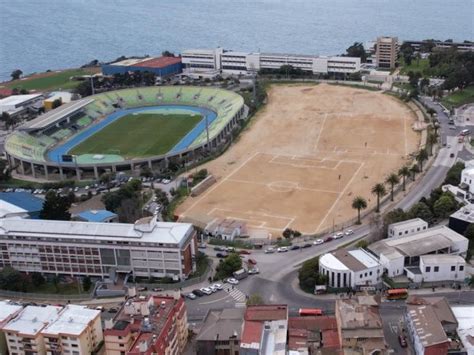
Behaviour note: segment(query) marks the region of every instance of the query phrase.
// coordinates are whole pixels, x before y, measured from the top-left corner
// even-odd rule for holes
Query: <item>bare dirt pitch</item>
[[[347,87],[322,84],[315,86],[273,86],[269,91],[268,104],[256,117],[237,143],[223,155],[205,166],[218,179],[217,183],[200,196],[187,199],[178,209],[177,213],[181,218],[206,223],[218,217],[224,217],[246,220],[249,227],[267,230],[273,234],[280,234],[286,227],[310,234],[344,224],[353,219],[356,213],[351,207],[352,199],[358,195],[365,197],[371,208],[376,202],[370,191],[374,183],[383,182],[388,174],[397,170],[409,161],[409,154],[416,151],[419,145],[419,134],[411,129],[416,117],[409,108],[395,99],[382,93]]]

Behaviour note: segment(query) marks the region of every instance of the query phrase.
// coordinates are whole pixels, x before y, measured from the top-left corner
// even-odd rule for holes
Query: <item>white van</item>
[[[470,130],[468,129],[464,129],[463,131],[462,129],[461,135],[466,136],[470,134]]]

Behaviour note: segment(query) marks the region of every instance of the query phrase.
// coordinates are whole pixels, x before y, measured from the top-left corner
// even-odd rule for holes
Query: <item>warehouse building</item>
[[[163,57],[151,57],[135,59],[128,59],[109,64],[102,65],[102,71],[103,75],[124,74],[130,72],[150,72],[159,77],[166,77],[181,73],[182,68],[181,57]]]
[[[41,220],[8,218],[0,220],[0,267],[10,266],[22,272],[39,272],[45,274],[60,274],[73,276],[84,275],[104,277],[112,277],[117,274],[133,274],[140,277],[170,277],[177,281],[184,279],[195,270],[196,240],[196,232],[191,224],[158,222],[156,216],[143,218],[132,224]]]
[[[26,113],[30,110],[36,112],[43,106],[43,102],[44,96],[41,94],[28,94],[24,95],[13,95],[0,100],[0,114],[4,113],[4,112],[8,113],[11,117],[15,117]]]

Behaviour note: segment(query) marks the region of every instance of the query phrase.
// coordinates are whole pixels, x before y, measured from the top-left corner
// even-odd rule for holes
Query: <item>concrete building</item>
[[[264,354],[285,355],[286,351],[288,320],[288,310],[287,305],[261,305],[257,306],[248,306],[245,312],[239,352],[240,355],[257,355]]]
[[[466,232],[466,230],[470,225],[474,223],[474,204],[469,204],[462,207],[457,211],[450,215],[449,220],[449,228],[453,230],[462,235]]]
[[[424,298],[416,297],[412,297],[407,300],[407,312],[405,316],[405,320],[409,337],[413,343],[416,355],[440,355],[447,354],[450,347],[450,341],[447,334],[455,334],[457,327],[457,321],[450,307],[445,298],[439,297],[428,297]]]
[[[8,113],[9,115],[13,117],[26,113],[30,108],[36,112],[39,108],[43,106],[43,101],[44,97],[43,94],[27,94],[25,95],[13,95],[0,100],[0,115],[4,112]]]
[[[216,219],[212,221],[206,226],[205,231],[210,235],[214,237],[219,239],[233,241],[237,237],[244,235],[246,235],[247,231],[246,223],[244,221],[224,218],[225,219]]]
[[[102,71],[103,75],[124,74],[130,72],[150,72],[159,77],[166,77],[181,73],[182,69],[181,57],[165,57],[132,58],[109,64],[102,65]]]
[[[305,316],[303,317],[290,317],[288,320],[288,349],[289,353],[293,352],[298,355],[309,354],[342,354],[342,350],[339,341],[336,318],[333,316]]]
[[[0,301],[0,330],[12,319],[18,315],[23,308],[22,306],[6,301]],[[8,349],[4,332],[0,331],[0,354],[8,354]]]
[[[84,306],[78,305],[67,305],[59,314],[57,318],[46,326],[41,332],[44,339],[46,354],[70,354],[74,355],[87,354],[91,354],[100,345],[103,340],[103,336],[101,320],[101,312],[98,310],[90,309]]]
[[[189,76],[197,78],[212,78],[220,74],[221,68],[221,56],[223,53],[223,48],[218,48],[214,49],[192,49],[184,51],[181,55],[183,67],[183,73]]]
[[[408,44],[416,51],[422,51],[423,47],[428,48],[433,47],[432,51],[433,50],[440,50],[447,49],[455,47],[458,51],[465,52],[470,51],[474,51],[474,42],[452,42],[436,40],[429,40],[415,41],[409,40],[402,43]]]
[[[185,302],[178,291],[174,297],[164,296],[140,296],[128,300],[117,314],[112,321],[107,321],[104,332],[105,350],[107,355],[149,355],[156,354],[171,355],[183,353],[188,334],[187,314]]]
[[[456,306],[450,307],[458,323],[457,333],[463,345],[464,350],[466,351],[468,355],[474,355],[474,306],[469,305],[467,306]]]
[[[397,62],[398,56],[398,37],[378,37],[376,44],[376,66],[381,69],[391,69],[395,68]]]
[[[335,288],[344,288],[349,287],[354,289],[364,286],[375,286],[381,283],[381,278],[383,271],[382,266],[373,255],[362,249],[352,250],[348,251],[344,249],[340,249],[334,252],[322,255],[319,260],[319,272],[328,277],[328,286]]]
[[[437,226],[413,234],[401,237],[384,239],[376,242],[368,246],[369,251],[378,257],[379,261],[387,272],[388,277],[400,276],[407,273],[406,267],[419,267],[420,257],[429,254],[442,255],[458,255],[465,258],[468,246],[468,239],[445,226]]]
[[[388,226],[388,237],[393,238],[412,235],[421,231],[428,229],[428,223],[423,220],[419,218],[414,218],[416,219],[412,219],[396,223],[393,223]]]
[[[461,175],[461,179],[460,186],[468,191],[470,195],[474,195],[474,160],[472,160],[465,163],[465,168],[462,170]]]
[[[16,217],[38,219],[43,206],[44,200],[33,195],[33,194],[26,192],[0,192],[0,218]]]
[[[441,282],[445,281],[460,282],[464,282],[465,276],[465,261],[461,256],[455,255],[424,255],[420,257],[419,266],[405,267],[408,279],[415,283],[430,282]]]
[[[117,274],[125,275],[131,273],[140,277],[170,277],[176,280],[182,280],[195,270],[196,240],[196,232],[191,224],[179,223],[158,222],[154,216],[138,220],[135,224],[62,221],[23,219],[0,219],[0,267],[9,266],[24,272],[39,272],[45,274],[60,274],[73,276],[84,275],[113,278]]]
[[[46,347],[42,330],[57,319],[63,307],[51,306],[42,307],[38,306],[27,306],[15,317],[3,326],[2,330],[5,335],[10,355],[18,355],[37,354],[42,355],[46,354]],[[78,351],[75,355],[80,355]]]
[[[239,352],[244,314],[245,309],[241,308],[223,309],[222,311],[214,310],[209,311],[204,320],[199,333],[196,338],[196,351],[197,355],[202,355],[235,354]]]
[[[367,354],[371,354],[375,353],[382,354],[388,354],[388,351],[384,336],[381,317],[379,311],[379,304],[375,297],[369,296],[362,296],[349,299],[336,299],[335,311],[339,340],[344,353]]]

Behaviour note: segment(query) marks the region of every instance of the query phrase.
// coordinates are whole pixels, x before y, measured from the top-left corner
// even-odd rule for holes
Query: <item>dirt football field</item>
[[[409,108],[394,98],[382,93],[348,87],[321,84],[312,86],[272,86],[268,93],[268,102],[265,108],[258,113],[236,143],[225,154],[204,166],[218,179],[216,183],[199,196],[189,198],[178,208],[177,213],[181,219],[205,223],[220,217],[245,220],[249,228],[266,230],[273,235],[280,235],[285,228],[295,229],[306,234],[313,234],[335,226],[339,228],[355,218],[357,212],[350,207],[353,199],[357,194],[367,199],[370,208],[375,205],[376,199],[370,192],[372,185],[384,181],[387,175],[410,161],[409,155],[419,148],[420,135],[411,128],[417,117]]]

